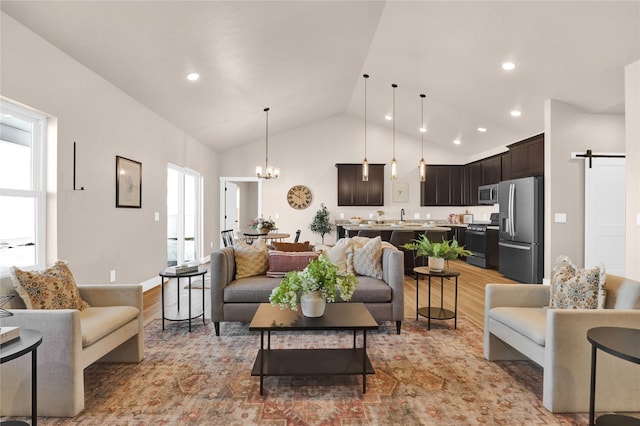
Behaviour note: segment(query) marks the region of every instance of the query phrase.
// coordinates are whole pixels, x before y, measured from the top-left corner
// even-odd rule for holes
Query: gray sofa
[[[236,271],[233,247],[227,247],[211,253],[211,318],[214,323],[216,335],[220,335],[220,322],[236,321],[250,323],[260,303],[268,303],[270,293],[280,282],[280,278],[270,278],[264,275],[235,279]],[[384,248],[381,261],[383,273],[383,280],[358,275],[358,285],[350,301],[357,302],[363,302],[377,321],[396,321],[396,332],[400,335],[401,323],[404,317],[404,308],[403,265],[404,253],[394,248]]]
[[[73,417],[84,409],[84,369],[96,361],[117,362],[139,362],[144,358],[143,321],[143,298],[141,285],[77,285],[81,296],[91,307],[81,310],[72,309],[50,310],[27,309],[15,291],[9,277],[3,277],[0,281],[1,294],[16,294],[10,304],[4,306],[14,315],[0,319],[1,326],[15,326],[38,330],[43,334],[43,340],[37,352],[38,396],[38,416]],[[29,397],[31,382],[31,359],[29,355],[0,365],[0,400],[0,416],[29,416],[31,412],[31,401]]]
[[[605,287],[607,291],[605,309],[548,309],[551,286],[545,285],[523,284],[487,284],[485,294],[484,355],[487,360],[508,360],[529,359],[543,367],[543,404],[550,412],[588,412],[589,408],[591,345],[585,336],[591,327],[614,326],[640,329],[640,282],[607,274]],[[596,411],[640,411],[640,366],[599,351],[597,370]]]

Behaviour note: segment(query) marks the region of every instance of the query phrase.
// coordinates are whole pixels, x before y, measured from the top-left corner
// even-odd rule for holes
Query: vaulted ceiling
[[[544,100],[554,98],[593,113],[624,113],[624,66],[640,59],[640,1],[577,1],[385,1],[13,1],[1,0],[2,10],[167,120],[218,152],[264,138],[264,107],[270,107],[270,134],[277,134],[342,113],[364,116],[364,72],[371,75],[367,83],[367,122],[390,126],[383,117],[391,111],[392,83],[396,83],[396,130],[420,139],[420,93],[425,93],[424,114],[428,130],[424,141],[453,149],[454,138],[463,142],[454,148],[470,156],[544,131]],[[503,61],[512,61],[517,67],[508,73],[501,68]],[[189,72],[198,72],[201,78],[193,83],[185,78]],[[509,114],[515,108],[523,113],[516,119]]]

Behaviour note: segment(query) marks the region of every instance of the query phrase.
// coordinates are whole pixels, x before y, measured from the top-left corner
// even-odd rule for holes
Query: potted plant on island
[[[307,266],[301,271],[292,271],[287,273],[279,285],[273,289],[269,298],[272,305],[279,304],[281,309],[290,309],[297,312],[299,302],[302,308],[303,315],[310,317],[322,317],[327,302],[335,302],[338,290],[341,299],[349,302],[357,285],[357,280],[354,274],[340,275],[337,267],[331,263],[327,256],[322,254],[318,259],[311,260]]]
[[[268,233],[276,228],[276,224],[271,218],[267,219],[261,217],[257,217],[249,222],[249,225],[254,229],[263,234],[267,234]]]
[[[457,239],[445,240],[444,237],[442,242],[438,243],[431,242],[425,234],[421,234],[418,239],[413,240],[413,242],[402,245],[404,249],[415,251],[415,257],[422,256],[428,258],[428,266],[433,271],[438,272],[444,270],[444,260],[453,260],[461,256],[467,256],[472,254],[472,252],[459,245]]]

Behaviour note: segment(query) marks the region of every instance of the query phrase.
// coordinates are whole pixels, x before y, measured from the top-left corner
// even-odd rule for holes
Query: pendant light
[[[392,181],[397,180],[397,162],[395,156],[395,130],[396,124],[395,101],[395,92],[398,84],[392,84],[393,95],[392,102],[392,117],[393,139],[393,155],[391,165],[391,177]]]
[[[264,111],[266,115],[266,127],[265,134],[266,132],[265,141],[265,164],[264,175],[263,172],[262,166],[256,166],[256,176],[260,178],[267,179],[277,179],[279,176],[279,168],[274,167],[269,165],[268,160],[268,155],[269,151],[268,146],[268,116],[269,108],[265,108]]]
[[[367,159],[367,134],[366,130],[367,122],[367,94],[366,83],[369,76],[368,74],[363,74],[364,79],[364,159],[362,163],[362,181],[369,181],[369,165]]]
[[[420,129],[421,137],[421,159],[419,163],[419,169],[420,181],[423,182],[426,180],[426,164],[424,158],[424,134],[426,131],[426,127],[424,123],[424,102],[425,94],[420,94],[421,100],[421,113],[422,121]]]

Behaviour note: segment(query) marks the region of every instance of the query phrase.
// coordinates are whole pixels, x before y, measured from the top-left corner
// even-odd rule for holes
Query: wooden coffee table
[[[263,382],[265,376],[300,376],[323,375],[362,375],[363,393],[366,393],[366,374],[376,374],[366,352],[366,331],[378,329],[378,324],[363,303],[327,303],[324,316],[316,318],[303,317],[300,307],[297,312],[265,304],[260,305],[250,325],[249,330],[261,332],[260,347],[251,374],[260,377],[260,394],[263,395]],[[270,349],[271,331],[307,331],[310,330],[353,330],[353,348],[316,349]],[[356,339],[357,331],[363,331],[363,343],[361,348],[356,348]],[[265,331],[267,335],[267,344],[265,350]]]

